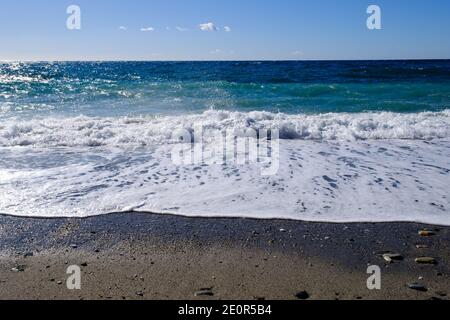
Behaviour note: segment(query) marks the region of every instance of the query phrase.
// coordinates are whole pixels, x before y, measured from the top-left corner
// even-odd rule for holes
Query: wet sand
[[[450,227],[430,226],[413,223],[370,223],[336,224],[280,220],[224,219],[191,218],[140,213],[120,213],[81,219],[40,219],[0,216],[0,299],[297,299],[296,294],[305,290],[309,299],[447,299],[450,294]],[[72,264],[82,267],[81,290],[68,290],[66,286],[66,268]],[[367,290],[366,281],[369,276],[366,272],[369,265],[380,265],[382,290]],[[403,260],[388,263],[382,256],[388,252],[402,254]],[[434,257],[438,264],[422,265],[415,262],[416,257]],[[427,291],[412,290],[408,285],[417,282],[426,287]],[[418,236],[418,230],[430,229],[435,235],[427,237]],[[426,247],[416,248],[418,244]]]

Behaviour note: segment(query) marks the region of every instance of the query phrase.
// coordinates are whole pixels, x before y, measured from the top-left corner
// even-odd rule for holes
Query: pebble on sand
[[[399,254],[394,254],[386,253],[388,254],[383,254],[383,258],[388,262],[392,262],[394,260],[403,260],[403,256]]]
[[[421,264],[437,264],[437,263],[436,259],[435,259],[431,257],[420,257],[415,259],[415,262]]]
[[[413,290],[424,292],[428,291],[428,290],[424,285],[417,283],[410,283],[412,284],[408,284],[408,287]]]
[[[14,272],[24,272],[26,267],[25,265],[20,265],[11,269]]]
[[[199,296],[212,296],[214,295],[211,288],[204,288],[194,293],[194,296],[198,297]]]
[[[310,297],[308,293],[305,291],[300,291],[296,293],[295,296],[297,299],[304,300],[308,299]]]
[[[418,232],[419,236],[421,236],[426,237],[435,235],[435,233],[431,231],[427,230],[422,230]]]

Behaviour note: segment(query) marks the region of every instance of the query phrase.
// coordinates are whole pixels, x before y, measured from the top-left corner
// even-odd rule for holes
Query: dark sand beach
[[[371,223],[335,224],[277,220],[232,219],[218,218],[212,219],[137,213],[123,213],[80,219],[41,219],[0,216],[0,299],[297,299],[296,294],[305,291],[301,296],[313,299],[447,299],[450,294],[450,228],[409,223]],[[69,265],[80,265],[82,272],[82,290],[68,290],[66,286],[66,270]],[[382,271],[382,290],[367,290],[367,265],[379,265]],[[403,259],[389,263],[382,256],[387,252],[402,254]],[[416,257],[434,257],[437,264],[422,265],[415,262]],[[420,291],[409,288],[408,283],[421,283],[428,291]],[[435,235],[427,237],[419,236],[418,232],[425,229],[432,231]]]

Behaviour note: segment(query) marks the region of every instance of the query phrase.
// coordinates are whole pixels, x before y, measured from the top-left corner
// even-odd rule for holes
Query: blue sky
[[[1,0],[0,5],[0,60],[218,60],[361,59],[409,59],[450,58],[450,1],[443,0],[246,0],[72,0]],[[66,8],[73,3],[81,7],[82,30],[69,31],[66,27]],[[382,14],[382,30],[368,30],[366,26],[367,15],[366,10],[371,3],[380,6]],[[212,22],[218,31],[202,31],[198,25]],[[153,31],[140,31],[144,28],[153,28]],[[224,27],[232,29],[225,32]]]

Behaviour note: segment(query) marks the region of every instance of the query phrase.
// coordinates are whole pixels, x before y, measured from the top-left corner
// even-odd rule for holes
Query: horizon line
[[[17,62],[28,63],[51,62],[333,62],[372,61],[374,62],[379,61],[443,61],[450,60],[450,58],[389,58],[385,59],[236,59],[232,60],[224,59],[217,60],[211,59],[195,59],[163,60],[141,59],[99,59],[89,59],[85,60],[75,59],[58,59],[52,60],[30,59],[18,60],[0,59],[0,63],[10,63]]]

